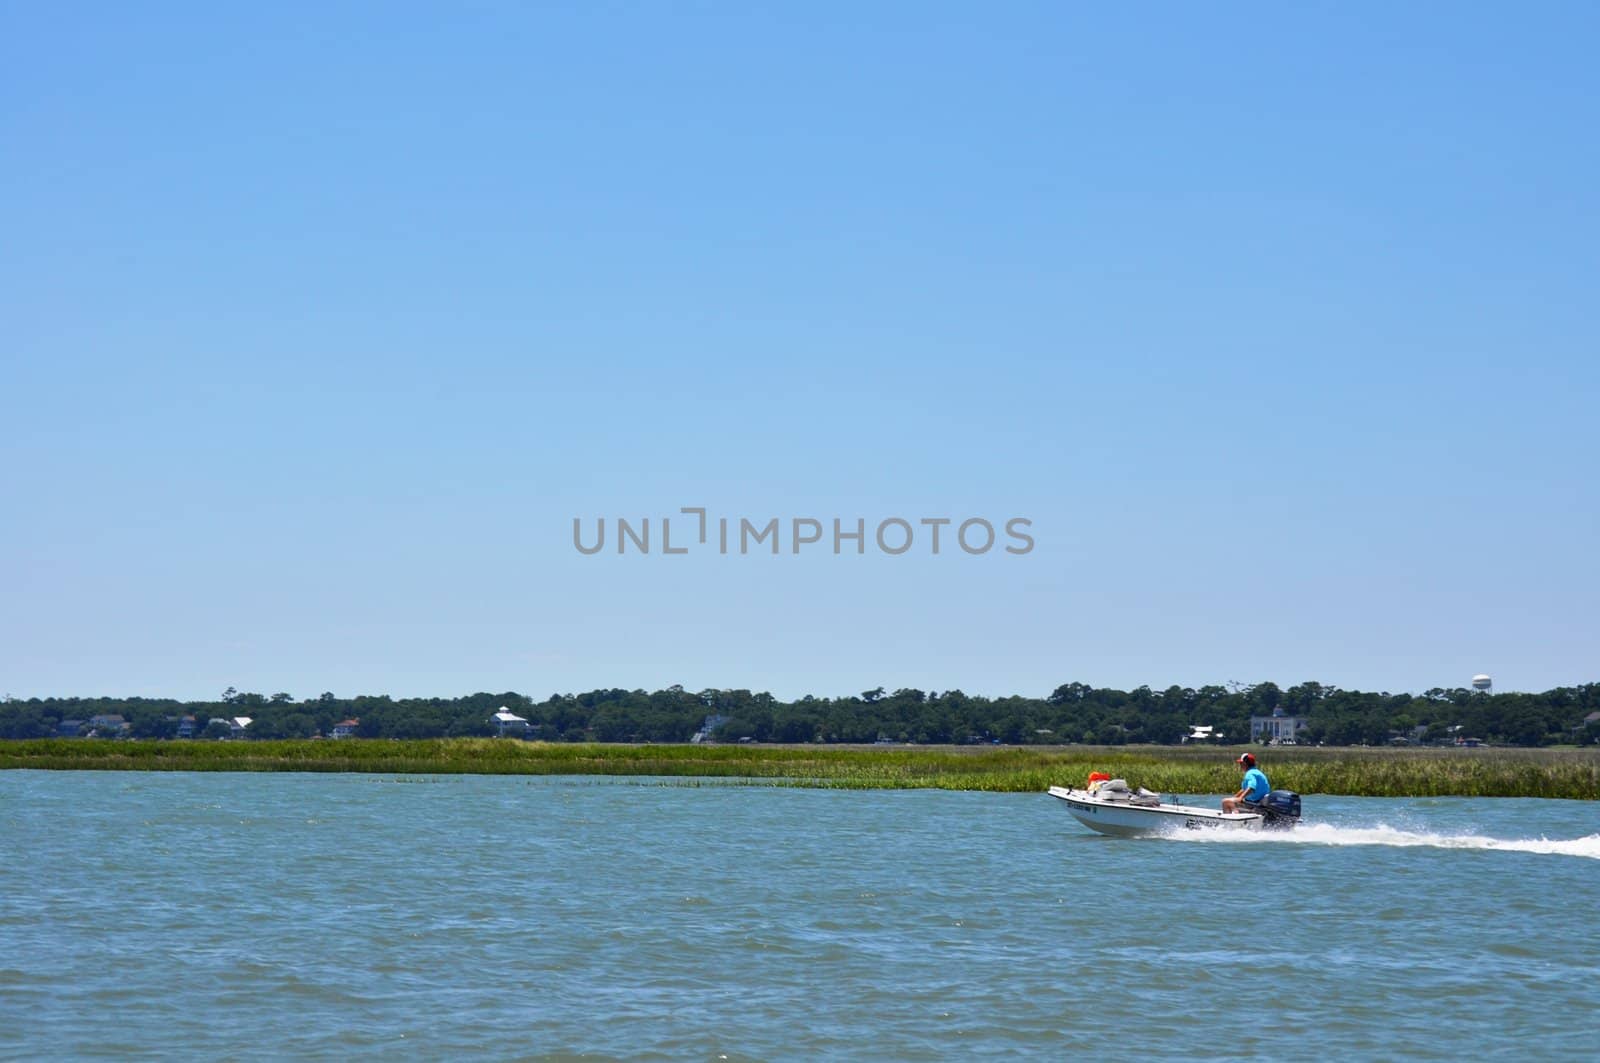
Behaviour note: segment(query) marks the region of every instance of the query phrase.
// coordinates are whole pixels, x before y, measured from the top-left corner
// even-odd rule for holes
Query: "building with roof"
[[[501,706],[497,712],[491,717],[490,722],[495,728],[496,737],[503,737],[510,736],[521,737],[525,735],[528,727],[528,721],[512,712],[505,706]]]
[[[91,717],[88,723],[90,736],[107,737],[121,737],[131,732],[131,724],[121,714],[104,714]]]
[[[1296,744],[1300,735],[1309,725],[1309,718],[1301,716],[1288,715],[1277,709],[1271,716],[1252,716],[1250,720],[1250,741],[1265,741],[1271,744]]]
[[[705,717],[699,730],[695,732],[691,738],[692,743],[698,744],[712,741],[712,736],[715,730],[730,718],[724,714],[710,714]]]

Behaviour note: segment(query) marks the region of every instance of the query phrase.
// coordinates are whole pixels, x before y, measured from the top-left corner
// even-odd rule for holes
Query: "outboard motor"
[[[1264,817],[1263,827],[1269,829],[1289,829],[1297,824],[1301,816],[1301,799],[1299,794],[1286,790],[1272,790],[1260,803],[1258,808]]]

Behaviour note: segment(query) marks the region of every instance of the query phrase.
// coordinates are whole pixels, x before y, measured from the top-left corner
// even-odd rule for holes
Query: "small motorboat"
[[[1119,836],[1134,836],[1193,830],[1244,830],[1285,829],[1293,826],[1300,818],[1300,796],[1287,790],[1272,791],[1256,811],[1225,813],[1219,809],[1185,805],[1164,801],[1162,796],[1143,789],[1130,790],[1122,780],[1092,780],[1089,789],[1050,786],[1048,794],[1063,801],[1073,816],[1086,826],[1100,833]]]

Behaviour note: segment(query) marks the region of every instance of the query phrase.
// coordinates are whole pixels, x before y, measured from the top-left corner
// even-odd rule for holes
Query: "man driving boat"
[[[1223,798],[1222,807],[1224,813],[1256,811],[1256,807],[1268,794],[1271,788],[1266,776],[1256,765],[1256,760],[1251,753],[1243,753],[1236,762],[1244,773],[1241,783],[1241,787],[1233,796]]]

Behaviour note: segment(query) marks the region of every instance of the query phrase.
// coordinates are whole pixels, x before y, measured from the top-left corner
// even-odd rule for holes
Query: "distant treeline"
[[[220,720],[250,717],[244,737],[270,739],[329,736],[340,722],[354,720],[356,737],[411,739],[492,735],[497,731],[491,717],[502,708],[528,721],[527,737],[564,742],[688,742],[710,722],[708,738],[722,742],[978,744],[1176,744],[1197,725],[1213,727],[1230,745],[1250,740],[1250,718],[1282,713],[1306,719],[1298,741],[1334,745],[1381,745],[1401,741],[1439,744],[1472,738],[1489,744],[1527,746],[1600,743],[1600,682],[1533,693],[1487,693],[1464,689],[1433,689],[1419,695],[1358,692],[1307,682],[1286,689],[1267,684],[1116,690],[1069,682],[1043,698],[970,696],[959,690],[875,689],[854,696],[783,701],[769,694],[730,689],[597,690],[581,694],[553,694],[541,701],[515,692],[447,698],[338,697],[329,692],[312,699],[227,690],[215,701],[132,698],[8,699],[0,703],[0,738],[53,738],[80,722],[80,733],[140,738],[240,736]]]

